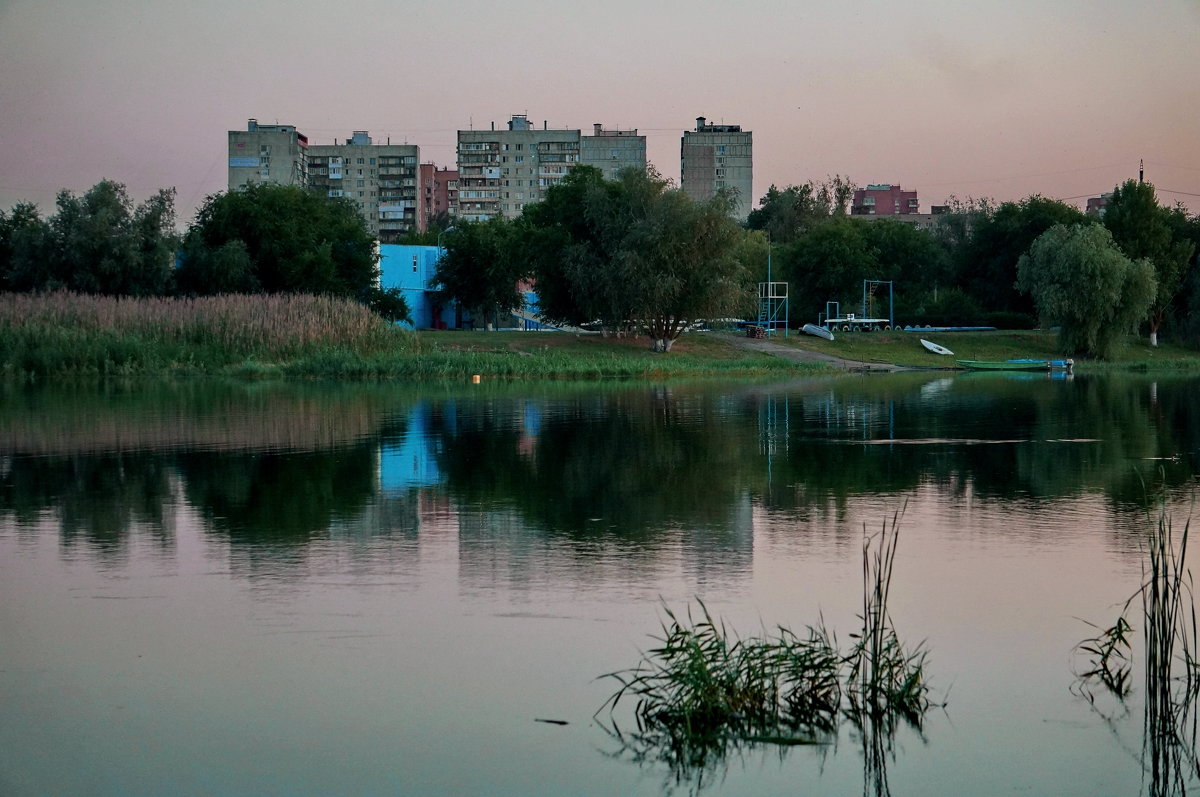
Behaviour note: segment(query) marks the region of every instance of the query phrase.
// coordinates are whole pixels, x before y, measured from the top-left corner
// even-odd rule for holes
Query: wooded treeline
[[[1162,207],[1151,185],[1130,180],[1114,189],[1103,216],[1090,216],[1061,201],[1034,195],[1015,203],[952,199],[931,229],[920,229],[900,218],[866,220],[846,212],[855,186],[843,177],[781,188],[771,186],[743,226],[731,221],[727,194],[698,203],[653,171],[631,171],[612,182],[590,167],[578,167],[513,220],[462,221],[412,239],[445,246],[436,276],[440,291],[489,324],[521,304],[520,286],[535,284],[542,318],[563,325],[599,324],[612,331],[645,334],[656,350],[666,351],[684,328],[700,319],[755,317],[757,282],[788,281],[791,323],[813,322],[831,300],[849,312],[861,312],[864,280],[892,282],[896,323],[944,325],[989,325],[1004,328],[1059,327],[1064,352],[1104,356],[1125,333],[1169,334],[1177,341],[1200,345],[1200,218],[1179,207]],[[263,185],[209,196],[184,236],[175,232],[174,191],[162,191],[136,207],[118,182],[102,181],[82,196],[60,192],[54,215],[43,219],[34,205],[20,204],[0,216],[0,291],[56,290],[131,296],[298,292],[346,296],[365,303],[392,320],[408,316],[398,291],[380,292],[374,241],[353,203],[290,187]],[[888,297],[877,296],[868,314],[886,315]]]

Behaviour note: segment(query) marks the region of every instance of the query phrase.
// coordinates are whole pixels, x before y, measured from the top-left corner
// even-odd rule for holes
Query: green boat
[[[1001,371],[1051,371],[1056,370],[1069,371],[1073,370],[1073,360],[1011,359],[1013,360],[999,361],[957,360],[958,366],[970,370]]]

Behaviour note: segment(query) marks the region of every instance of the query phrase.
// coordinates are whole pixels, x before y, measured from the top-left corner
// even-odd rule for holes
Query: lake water
[[[1200,456],[1198,380],[923,373],[770,383],[431,386],[200,385],[94,390],[10,389],[0,394],[0,795],[655,795],[670,792],[732,795],[1168,794],[1196,784],[1149,766],[1138,659],[1130,699],[1084,701],[1073,690],[1074,645],[1117,616],[1142,579],[1147,494],[1164,499],[1178,527],[1189,517]],[[750,747],[683,774],[655,761],[655,751],[623,749],[592,716],[617,685],[597,676],[636,665],[664,621],[663,606],[684,612],[698,598],[742,636],[824,622],[846,643],[862,601],[862,542],[903,510],[890,607],[900,637],[930,649],[927,671],[939,702],[920,730],[902,726],[882,742],[847,725],[830,745]]]

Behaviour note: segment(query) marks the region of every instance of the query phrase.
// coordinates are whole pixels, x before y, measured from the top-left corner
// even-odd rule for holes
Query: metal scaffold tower
[[[759,310],[757,324],[765,330],[768,336],[774,335],[779,328],[786,338],[788,326],[788,282],[760,282],[758,288]]]

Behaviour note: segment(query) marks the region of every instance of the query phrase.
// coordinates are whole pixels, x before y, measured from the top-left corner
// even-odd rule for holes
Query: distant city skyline
[[[226,131],[244,127],[247,118],[294,125],[318,145],[367,129],[376,141],[417,144],[424,162],[453,166],[457,130],[501,125],[515,113],[551,127],[632,127],[647,138],[647,159],[665,176],[679,181],[680,139],[699,117],[740,126],[754,135],[753,203],[768,189],[842,174],[858,184],[891,183],[919,193],[922,211],[952,195],[1007,201],[1038,194],[1082,205],[1137,173],[1140,158],[1163,203],[1200,208],[1200,86],[1194,78],[1194,44],[1200,40],[1200,4],[1193,0],[970,3],[928,0],[870,5],[763,2],[738,6],[707,0],[687,4],[618,0],[570,9],[542,0],[510,0],[503,15],[481,0],[433,4],[388,0],[261,0],[257,3],[111,0],[0,0],[0,209],[31,200],[50,211],[59,188],[82,192],[104,177],[126,184],[136,200],[173,185],[181,223],[187,223],[204,196],[226,188]]]

